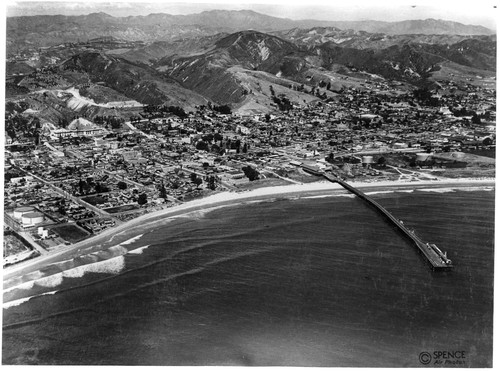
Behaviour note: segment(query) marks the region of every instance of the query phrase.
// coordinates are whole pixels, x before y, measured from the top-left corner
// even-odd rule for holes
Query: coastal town
[[[3,165],[3,236],[2,365],[68,365],[294,367],[420,367],[440,365],[493,368],[494,361],[494,303],[496,204],[497,22],[494,5],[478,2],[450,7],[442,4],[350,3],[230,2],[42,2],[9,3],[5,7]]]
[[[293,104],[281,93],[270,104],[275,113],[244,115],[232,113],[228,107],[200,106],[193,112],[185,112],[181,107],[127,104],[128,120],[122,116],[86,118],[78,116],[64,126],[37,119],[36,112],[16,103],[6,112],[4,215],[4,266],[49,253],[151,212],[168,208],[223,191],[240,192],[257,188],[322,181],[321,174],[327,172],[347,180],[374,182],[385,180],[436,180],[444,178],[495,178],[495,90],[464,82],[457,86],[448,81],[445,94],[423,90],[410,93],[398,89],[398,83],[369,82],[362,88],[350,88],[322,97],[317,87],[317,99],[305,104]],[[21,118],[29,130],[22,130],[9,124]],[[459,87],[462,94],[448,93]]]

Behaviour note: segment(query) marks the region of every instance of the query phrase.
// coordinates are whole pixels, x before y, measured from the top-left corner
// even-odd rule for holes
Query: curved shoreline
[[[216,194],[197,200],[190,201],[184,204],[150,213],[128,221],[116,227],[109,229],[98,235],[77,243],[55,251],[47,255],[29,260],[3,269],[3,280],[10,279],[18,275],[23,275],[58,261],[78,256],[80,250],[97,246],[104,250],[106,244],[112,241],[119,236],[113,244],[117,245],[131,238],[130,233],[134,232],[134,236],[140,234],[140,230],[151,224],[165,219],[182,215],[195,211],[202,211],[210,208],[235,206],[248,201],[264,201],[271,198],[281,197],[285,198],[329,195],[334,192],[331,196],[348,192],[338,184],[325,181],[311,183],[260,188],[254,190],[241,192],[224,192]],[[447,180],[433,181],[404,182],[400,181],[366,182],[349,182],[355,187],[373,191],[415,190],[424,188],[465,188],[477,186],[495,186],[495,179],[448,179]]]

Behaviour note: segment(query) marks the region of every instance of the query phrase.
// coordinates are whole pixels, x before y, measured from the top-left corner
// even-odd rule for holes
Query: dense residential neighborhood
[[[438,174],[450,176],[458,169],[467,176],[494,177],[494,161],[478,166],[467,162],[465,152],[487,151],[495,148],[495,91],[467,85],[465,94],[444,96],[426,91],[416,91],[412,94],[394,90],[395,86],[379,81],[368,89],[348,88],[327,99],[319,99],[305,106],[295,106],[280,112],[246,116],[221,113],[203,105],[193,112],[159,106],[139,106],[129,121],[117,118],[96,119],[97,123],[84,118],[76,118],[63,129],[54,123],[38,121],[36,113],[23,111],[22,116],[34,124],[37,132],[8,129],[5,162],[5,179],[4,204],[6,219],[11,229],[40,247],[40,251],[54,249],[80,240],[138,216],[221,191],[241,191],[257,187],[316,181],[323,171],[332,172],[338,176],[373,181],[384,179],[395,179],[418,169],[432,178]],[[13,109],[7,122],[19,116]],[[40,218],[29,218],[34,212]]]

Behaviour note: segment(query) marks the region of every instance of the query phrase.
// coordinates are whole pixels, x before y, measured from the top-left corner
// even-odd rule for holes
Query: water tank
[[[362,156],[362,164],[372,164],[373,162],[373,156]]]
[[[14,210],[14,218],[20,220],[23,215],[27,213],[31,213],[36,211],[35,210],[33,207],[25,206],[23,207],[19,207]]]
[[[23,225],[34,225],[42,223],[44,220],[44,214],[39,212],[30,212],[22,215],[22,221]]]
[[[419,161],[423,162],[427,160],[432,154],[426,153],[417,153],[416,161]]]

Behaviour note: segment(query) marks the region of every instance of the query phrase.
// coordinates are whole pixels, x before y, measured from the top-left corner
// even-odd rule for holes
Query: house
[[[250,133],[250,129],[243,125],[239,124],[236,127],[236,132],[240,133],[244,135],[249,135]]]

